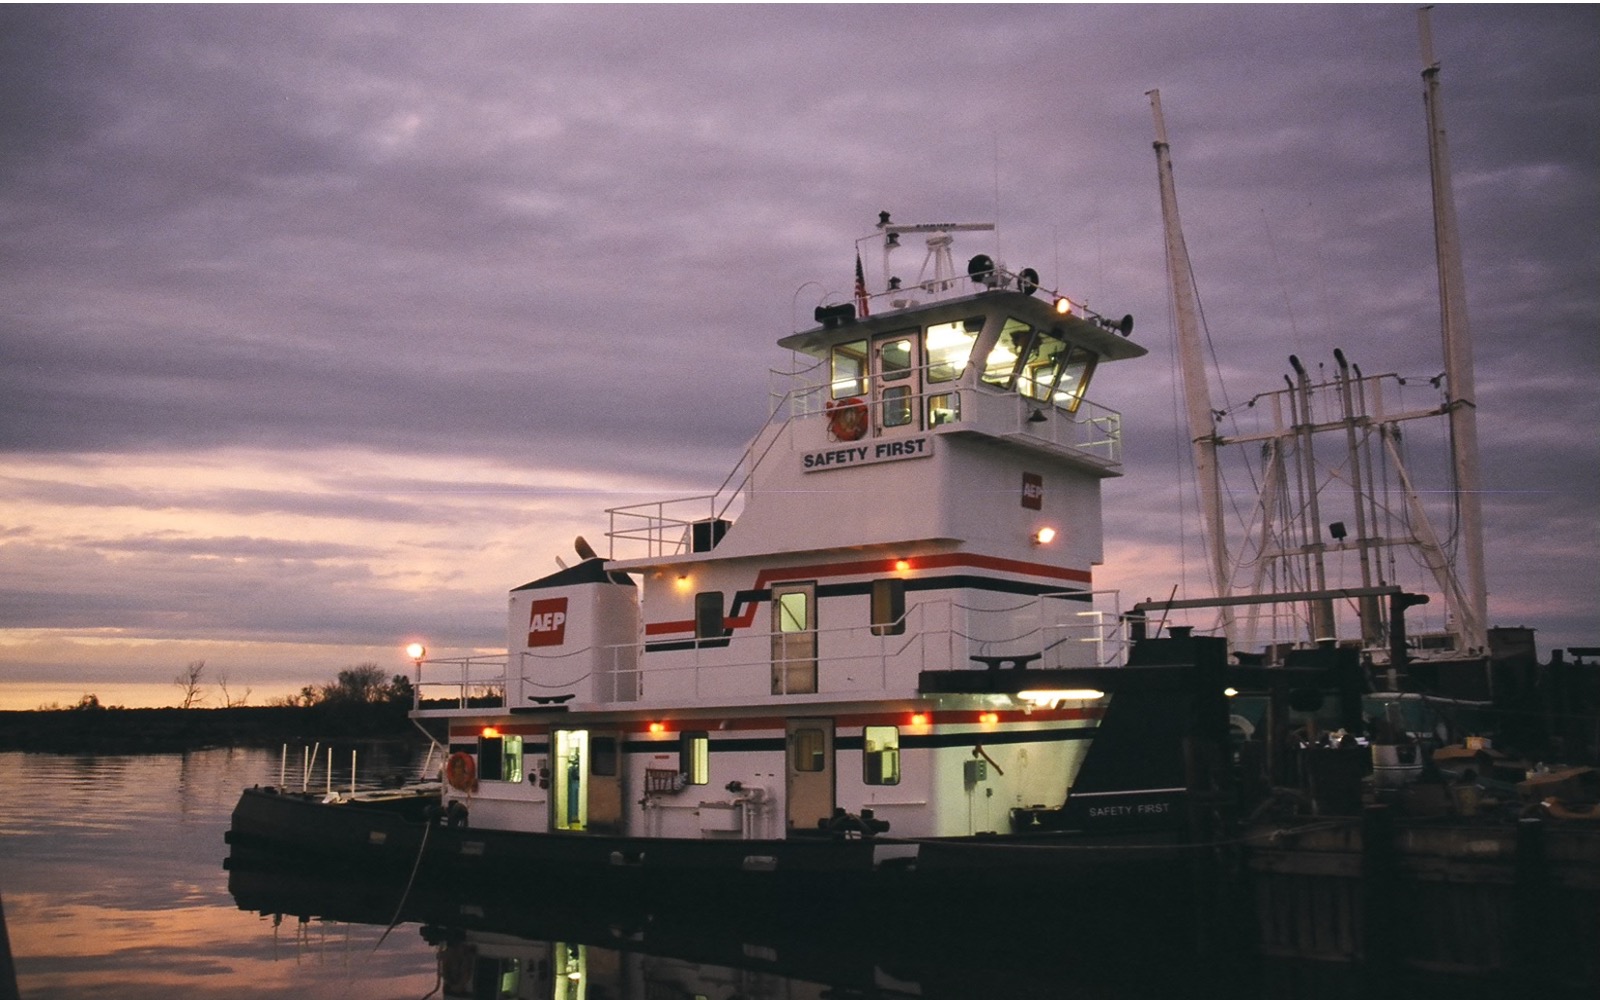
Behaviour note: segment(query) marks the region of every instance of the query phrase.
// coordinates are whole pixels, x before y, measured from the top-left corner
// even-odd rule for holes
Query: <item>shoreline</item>
[[[131,708],[109,707],[22,710],[0,710],[0,752],[127,754],[180,752],[220,746],[275,746],[287,743],[319,741],[422,741],[422,735],[409,719],[409,704],[381,703],[326,703],[309,706],[244,706],[228,708]]]

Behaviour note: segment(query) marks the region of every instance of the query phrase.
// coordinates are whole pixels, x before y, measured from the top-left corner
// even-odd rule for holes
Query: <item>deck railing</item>
[[[642,643],[558,653],[522,651],[510,661],[527,700],[554,702],[576,691],[576,701],[619,704],[672,697],[698,701],[715,697],[765,698],[773,694],[856,696],[914,690],[919,672],[975,668],[974,657],[1042,654],[1030,669],[1117,665],[1125,662],[1126,645],[1116,591],[1063,591],[1022,599],[1004,607],[976,607],[945,600],[919,601],[894,625],[857,625],[817,631],[816,692],[770,691],[771,678],[787,676],[774,668],[771,632],[752,630],[671,653],[646,654]],[[458,708],[504,706],[507,658],[489,656],[430,661],[457,674],[449,680],[424,682],[425,686],[454,688]],[[647,655],[656,660],[645,670]],[[790,663],[808,663],[810,656]]]
[[[439,689],[450,692],[445,698],[456,701],[458,708],[466,708],[472,705],[504,704],[508,657],[502,653],[449,658],[427,659],[417,663],[418,677],[414,689],[414,707],[419,709],[424,698],[424,688]],[[447,679],[427,679],[424,675],[424,666],[437,675],[449,675]]]

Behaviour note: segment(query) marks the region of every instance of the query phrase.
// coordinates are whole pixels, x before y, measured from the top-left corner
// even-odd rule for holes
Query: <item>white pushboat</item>
[[[1227,734],[1222,641],[1182,636],[1123,645],[1118,615],[1095,601],[1093,567],[1102,560],[1101,481],[1120,474],[1120,415],[1086,396],[1097,366],[1141,357],[1129,317],[1111,321],[980,254],[956,272],[951,235],[988,225],[894,225],[885,212],[876,229],[884,263],[880,291],[870,292],[858,258],[856,300],[816,309],[817,327],[779,340],[796,358],[787,390],[718,493],[611,510],[606,556],[578,539],[579,562],[510,591],[507,656],[486,660],[430,660],[416,651],[418,697],[450,684],[450,708],[418,707],[413,717],[449,735],[439,820],[427,824],[360,803],[327,803],[267,788],[248,791],[236,812],[233,839],[406,864],[423,855],[498,877],[516,872],[698,888],[722,874],[734,880],[816,890],[827,875],[842,889],[878,879],[982,885],[1004,870],[1040,886],[1150,872],[1153,859],[1178,860],[1210,839]],[[922,273],[913,285],[893,276],[902,236],[927,240]]]

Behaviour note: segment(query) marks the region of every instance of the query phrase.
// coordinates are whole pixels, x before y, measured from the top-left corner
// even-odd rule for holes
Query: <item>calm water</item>
[[[759,938],[736,922],[718,935],[695,928],[585,925],[570,931],[550,915],[474,913],[458,928],[403,922],[386,935],[387,915],[404,887],[279,875],[234,876],[245,910],[230,889],[224,834],[240,788],[279,782],[280,754],[274,750],[220,749],[177,755],[79,757],[0,753],[0,889],[23,1000],[84,997],[149,998],[386,998],[463,997],[591,1000],[669,997],[1106,997],[1172,995],[1126,985],[1136,978],[1119,961],[1090,974],[1076,957],[1069,968],[1056,956],[1009,948],[992,935],[983,915],[1005,905],[1001,898],[952,907],[959,946],[927,962],[871,953],[846,942]],[[390,773],[419,763],[414,760],[379,761],[362,756],[361,772]],[[349,750],[336,752],[335,783],[348,783]],[[615,936],[623,951],[596,945],[595,934]],[[429,912],[458,912],[453,899]],[[263,916],[254,909],[309,916]],[[311,784],[321,787],[323,760]],[[298,756],[287,769],[298,776]]]
[[[1235,962],[1202,962],[1129,934],[1127,946],[1085,948],[1076,937],[1030,924],[1025,935],[997,929],[1006,908],[1003,886],[988,900],[951,900],[949,940],[909,952],[808,929],[805,936],[771,930],[746,913],[691,926],[605,911],[599,920],[549,908],[479,906],[464,898],[407,898],[406,919],[385,933],[405,886],[309,877],[303,872],[235,872],[231,888],[224,834],[241,787],[279,782],[280,755],[276,751],[221,749],[178,755],[77,757],[0,753],[0,891],[23,1000],[88,997],[141,998],[471,998],[475,1000],[650,1000],[858,997],[984,1000],[990,997],[1125,1000],[1173,996],[1294,998],[1371,996],[1349,971],[1325,966],[1257,977]],[[362,774],[391,774],[419,761],[362,757]],[[1117,900],[1073,899],[1062,904],[1090,915],[1115,913]],[[348,784],[349,749],[336,753],[335,784]],[[1408,991],[1407,996],[1476,996],[1458,982],[1446,992]],[[324,783],[320,760],[313,786]]]
[[[23,1000],[87,997],[144,998],[361,998],[422,997],[436,986],[436,951],[411,927],[399,927],[374,951],[384,927],[287,919],[280,923],[237,908],[223,870],[229,814],[242,786],[278,783],[280,754],[258,750],[220,749],[177,755],[79,757],[0,753],[0,892]],[[340,751],[347,770],[349,750]]]

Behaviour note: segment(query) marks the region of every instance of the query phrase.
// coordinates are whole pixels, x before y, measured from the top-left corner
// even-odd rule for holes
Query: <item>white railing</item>
[[[1029,669],[1122,665],[1127,646],[1115,591],[1061,591],[1019,600],[1004,607],[968,606],[946,599],[914,603],[898,624],[904,631],[866,624],[819,630],[816,634],[816,691],[779,693],[851,696],[914,690],[920,672],[975,669],[975,656],[1040,656]],[[644,643],[609,646],[559,654],[523,652],[517,665],[524,695],[537,700],[575,693],[579,702],[626,703],[646,698],[651,701],[759,700],[773,696],[773,635],[767,630],[745,629],[732,636],[713,640],[667,639],[682,648],[645,655]]]
[[[414,707],[421,707],[425,688],[453,689],[455,693],[449,696],[461,708],[467,708],[472,701],[495,701],[504,704],[507,675],[507,656],[503,654],[490,654],[481,656],[430,659],[419,662]],[[423,667],[437,668],[442,672],[450,672],[457,675],[447,680],[428,680],[423,677]]]

